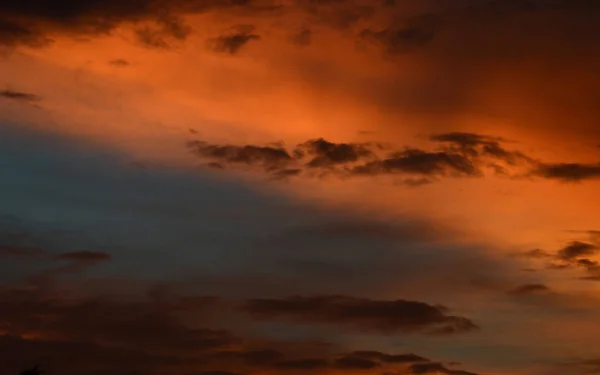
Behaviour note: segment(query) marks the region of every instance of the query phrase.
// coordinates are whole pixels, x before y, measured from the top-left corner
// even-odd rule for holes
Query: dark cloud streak
[[[430,305],[422,302],[404,300],[382,301],[341,296],[326,296],[304,297],[297,296],[285,299],[259,299],[249,300],[241,309],[257,319],[285,319],[293,321],[331,324],[352,327],[361,330],[389,333],[398,332],[417,332],[429,334],[440,334],[463,333],[477,329],[476,325],[467,318],[456,316],[446,315],[444,307]]]

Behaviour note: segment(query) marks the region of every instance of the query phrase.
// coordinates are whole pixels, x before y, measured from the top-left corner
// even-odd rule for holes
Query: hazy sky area
[[[12,375],[38,364],[47,375],[577,375],[600,373],[600,44],[600,1],[588,0],[0,0],[0,374]]]

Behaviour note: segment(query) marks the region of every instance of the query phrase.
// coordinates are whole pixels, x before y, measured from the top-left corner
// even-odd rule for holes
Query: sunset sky
[[[600,1],[592,0],[0,0],[0,374],[13,375],[38,363],[47,375],[551,375],[600,373]]]

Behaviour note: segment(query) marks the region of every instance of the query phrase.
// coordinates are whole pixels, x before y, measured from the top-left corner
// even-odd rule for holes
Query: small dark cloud
[[[282,169],[284,170],[279,170],[272,173],[273,178],[278,179],[284,179],[296,176],[302,173],[302,169]]]
[[[530,173],[534,176],[566,182],[579,182],[586,180],[596,179],[600,178],[600,163],[596,164],[568,163],[561,163],[549,164],[541,163]]]
[[[458,153],[454,153],[442,151],[438,152],[430,152],[417,149],[409,149],[395,153],[388,158],[367,163],[363,165],[355,167],[352,171],[356,174],[366,175],[393,174],[401,173],[406,174],[413,174],[435,176],[453,175],[464,176],[480,176],[481,172],[475,164],[467,157]]]
[[[301,47],[305,47],[311,44],[312,40],[312,31],[309,29],[304,29],[293,35],[290,39],[293,44]]]
[[[548,258],[552,258],[554,255],[541,249],[534,249],[526,251],[516,253],[512,255],[516,257],[526,258],[539,259]]]
[[[141,27],[136,30],[136,35],[138,40],[143,46],[151,48],[167,49],[172,47],[172,41],[184,41],[192,31],[191,27],[185,24],[180,18],[172,17],[162,17],[157,20],[154,25]]]
[[[130,65],[130,62],[124,59],[116,59],[109,61],[109,64],[116,67],[126,67]]]
[[[63,253],[56,256],[56,259],[59,260],[80,261],[89,262],[106,261],[111,259],[111,255],[107,253],[101,252],[84,251],[75,252]]]
[[[539,294],[542,294],[550,292],[550,288],[543,284],[525,284],[517,287],[509,291],[509,294],[520,296]]]
[[[429,360],[425,358],[412,353],[404,354],[389,354],[377,351],[355,351],[348,354],[348,356],[376,360],[380,362],[389,363],[401,363],[424,362],[429,362]]]
[[[506,141],[499,137],[495,137],[473,133],[461,132],[450,132],[448,133],[436,134],[429,137],[433,141],[448,144],[450,144],[444,149],[451,152],[458,152],[466,156],[476,157],[485,156],[508,163],[510,165],[515,165],[521,161],[526,162],[533,162],[530,158],[518,151],[511,151],[504,148],[500,143]]]
[[[335,367],[346,370],[367,370],[375,368],[381,365],[377,362],[373,361],[369,359],[359,357],[351,356],[345,356],[335,360]]]
[[[293,370],[314,370],[327,368],[330,365],[326,359],[316,358],[309,358],[305,359],[288,360],[275,363],[275,367],[282,369]]]
[[[292,158],[285,149],[266,146],[258,146],[248,145],[244,146],[226,145],[214,145],[199,141],[188,142],[188,146],[192,152],[201,157],[206,159],[210,159],[222,166],[222,163],[237,165],[256,166],[260,166],[269,170],[278,169],[292,161]]]
[[[210,49],[216,52],[233,55],[237,54],[240,50],[250,42],[254,40],[259,40],[261,39],[260,35],[254,33],[254,27],[247,25],[241,25],[236,27],[234,31],[217,37],[208,39],[207,43]]]
[[[393,54],[405,53],[412,52],[428,44],[434,39],[435,33],[431,30],[415,28],[403,28],[399,29],[385,29],[377,31],[370,29],[363,30],[360,35],[364,39],[373,41],[383,47],[388,53]]]
[[[40,96],[30,93],[16,91],[5,89],[7,90],[0,91],[0,97],[11,100],[26,102],[37,102],[41,100],[42,99]]]
[[[258,319],[280,318],[300,322],[323,323],[348,326],[363,330],[385,333],[400,332],[418,332],[430,334],[450,334],[468,332],[478,328],[471,320],[463,317],[447,315],[444,307],[430,305],[422,302],[403,300],[381,301],[343,296],[316,296],[314,297],[292,297],[285,299],[257,299],[249,300],[243,305],[242,309]]]
[[[470,372],[459,370],[455,370],[449,369],[440,363],[434,362],[429,362],[427,363],[416,363],[411,365],[408,369],[408,374],[434,374],[457,375],[478,375],[478,374]]]
[[[373,155],[366,144],[344,143],[335,143],[329,142],[321,138],[310,140],[300,145],[296,148],[296,152],[310,156],[312,159],[306,164],[310,167],[330,167],[339,164],[355,162],[361,158],[368,157]]]
[[[388,54],[393,55],[416,52],[427,45],[433,42],[438,32],[438,26],[439,20],[431,14],[425,14],[423,15],[411,18],[403,22],[381,29],[366,28],[358,35],[363,39],[381,47]]]
[[[581,279],[586,279],[593,280],[600,276],[600,262],[589,258],[599,253],[600,249],[597,244],[579,241],[572,241],[553,253],[546,252],[538,249],[528,251],[528,252],[515,254],[515,256],[532,258],[533,259],[543,259],[548,261],[547,268],[555,270],[562,270],[576,268],[584,268],[589,274]],[[540,285],[535,292],[543,292]],[[529,286],[536,289],[536,283]]]
[[[577,241],[573,241],[568,244],[557,252],[557,257],[562,260],[569,261],[574,260],[583,256],[588,256],[596,254],[600,250],[595,245],[583,242]]]
[[[283,360],[284,354],[278,351],[271,349],[264,349],[262,350],[256,350],[244,352],[240,356],[247,364],[256,365],[265,365],[274,363]]]
[[[0,46],[11,47],[21,44],[33,47],[40,47],[45,46],[51,43],[51,40],[47,38],[42,34],[34,29],[26,26],[18,22],[2,18],[1,11],[0,13]]]

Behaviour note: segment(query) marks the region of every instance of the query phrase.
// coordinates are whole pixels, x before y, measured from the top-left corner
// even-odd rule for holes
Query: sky
[[[600,373],[600,143],[600,3],[594,0],[0,0],[0,374],[16,374],[37,364],[48,375],[547,375]]]

